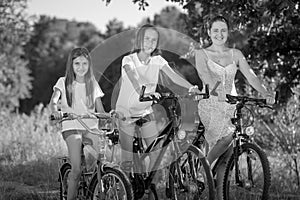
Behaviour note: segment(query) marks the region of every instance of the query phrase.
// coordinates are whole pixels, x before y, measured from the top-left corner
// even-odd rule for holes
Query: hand
[[[275,100],[276,102],[274,95],[270,93],[266,93],[264,96],[265,100],[266,98],[266,103],[269,104],[275,104]]]
[[[55,111],[53,112],[52,112],[51,116],[53,116],[54,120],[58,120],[62,118],[63,114],[61,111]]]
[[[109,112],[109,113],[111,117],[119,118],[117,117],[119,117],[119,113],[117,112],[113,109]]]
[[[149,94],[151,98],[153,95],[156,99],[160,99],[161,95],[161,94],[157,92],[154,92]]]
[[[188,91],[190,93],[201,93],[201,91],[199,90],[197,85],[190,87]]]

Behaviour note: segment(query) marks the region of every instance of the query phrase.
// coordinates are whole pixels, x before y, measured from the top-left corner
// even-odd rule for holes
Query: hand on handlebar
[[[266,103],[271,105],[275,104],[276,100],[274,96],[274,95],[271,94],[271,93],[267,93],[269,94],[264,95],[265,100],[266,98]]]
[[[120,115],[116,110],[112,109],[109,113],[110,117],[117,118],[119,118]]]
[[[63,118],[63,112],[59,111],[55,111],[51,113],[53,114],[49,115],[51,116],[51,120],[59,120]]]
[[[190,87],[188,91],[189,93],[193,93],[200,94],[201,92],[198,88],[198,87],[199,86],[195,85],[191,87]]]

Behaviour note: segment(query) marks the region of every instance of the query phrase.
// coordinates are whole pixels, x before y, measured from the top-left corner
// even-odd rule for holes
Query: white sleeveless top
[[[146,102],[139,102],[139,95],[134,88],[124,68],[125,65],[129,65],[130,69],[135,71],[139,78],[139,85],[145,85],[146,89],[145,93],[155,92],[157,85],[159,76],[159,72],[163,66],[168,64],[166,60],[159,55],[151,57],[149,63],[145,65],[141,63],[136,53],[134,53],[124,57],[122,61],[121,76],[121,85],[119,94],[118,99],[116,103],[116,111],[122,113],[126,117],[135,116],[139,116],[151,113],[153,112],[151,105],[152,105],[152,101]]]

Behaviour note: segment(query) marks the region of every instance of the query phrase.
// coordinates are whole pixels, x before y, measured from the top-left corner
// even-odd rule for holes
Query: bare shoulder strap
[[[203,51],[207,57],[209,60],[209,58],[208,54],[204,48],[203,47]]]

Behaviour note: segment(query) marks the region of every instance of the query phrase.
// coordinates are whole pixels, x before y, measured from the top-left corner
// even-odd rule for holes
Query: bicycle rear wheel
[[[214,199],[214,187],[212,175],[209,164],[207,160],[201,151],[195,146],[191,145],[183,155],[179,157],[176,161],[172,163],[170,167],[169,178],[169,187],[166,192],[168,197],[173,200],[194,200],[205,199],[210,200]]]
[[[100,200],[98,199],[105,200],[132,200],[133,198],[133,194],[132,187],[129,180],[125,174],[125,173],[120,170],[116,168],[108,167],[104,167],[104,171],[102,174],[102,186],[99,186],[97,178],[94,178],[91,183],[91,190],[92,194],[90,198],[88,199],[95,200]]]
[[[234,159],[234,155],[231,156],[227,165],[224,177],[223,188],[223,195],[225,200],[256,199],[261,199],[265,200],[269,199],[269,191],[271,179],[269,163],[266,154],[262,151],[260,147],[252,143],[247,143],[242,145],[241,150],[238,157],[238,175],[236,175],[236,167]]]

